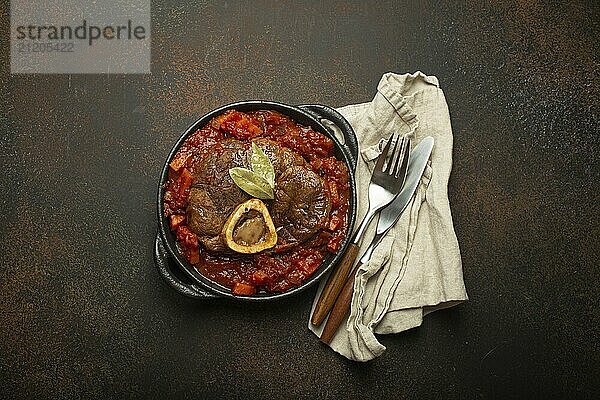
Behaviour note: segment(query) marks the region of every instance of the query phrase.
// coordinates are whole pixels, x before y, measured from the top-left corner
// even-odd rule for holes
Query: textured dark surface
[[[0,398],[450,398],[596,398],[600,397],[599,140],[600,7],[598,1],[561,3],[501,0],[485,7],[478,2],[382,2],[376,5],[365,2],[225,2],[153,1],[153,75],[9,76],[7,35],[2,36],[0,91],[1,167],[0,266]],[[335,106],[371,100],[381,73],[419,71],[438,76],[448,100],[455,136],[454,167],[448,191],[464,264],[465,281],[471,300],[463,305],[428,316],[421,328],[381,339],[389,349],[381,358],[363,365],[344,360],[319,343],[305,328],[314,289],[274,305],[240,305],[219,301],[200,302],[180,296],[162,282],[153,266],[152,253],[155,231],[155,187],[162,161],[178,136],[197,116],[225,103],[250,98],[274,99],[294,104],[319,102]],[[4,0],[0,12],[2,31],[8,32],[8,3]]]

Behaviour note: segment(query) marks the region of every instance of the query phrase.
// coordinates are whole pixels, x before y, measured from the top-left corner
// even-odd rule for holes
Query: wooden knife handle
[[[317,302],[310,322],[315,326],[319,326],[332,308],[347,279],[353,264],[357,257],[359,249],[358,245],[351,243],[347,250],[339,265],[330,276]]]
[[[339,327],[342,323],[344,319],[349,312],[352,300],[356,272],[361,264],[359,263],[355,269],[353,269],[351,274],[345,284],[334,305],[321,335],[320,340],[328,345],[335,335]]]

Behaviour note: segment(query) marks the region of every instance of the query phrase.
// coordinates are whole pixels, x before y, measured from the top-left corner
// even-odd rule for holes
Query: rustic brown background
[[[0,90],[1,217],[0,222],[0,398],[558,398],[598,398],[600,394],[599,232],[600,9],[598,1],[397,2],[154,1],[152,13],[152,75],[9,75],[7,35],[2,35]],[[421,328],[381,339],[389,350],[373,363],[350,363],[320,344],[305,327],[314,290],[273,305],[247,306],[217,301],[197,302],[178,295],[162,282],[153,267],[152,246],[155,233],[155,188],[163,159],[181,132],[200,115],[222,104],[243,99],[269,99],[292,103],[321,103],[338,106],[371,100],[382,73],[419,71],[438,76],[448,100],[455,136],[454,163],[449,195],[464,264],[464,277],[471,300],[463,305],[428,316]],[[3,0],[0,15],[3,32],[9,32],[8,2]]]

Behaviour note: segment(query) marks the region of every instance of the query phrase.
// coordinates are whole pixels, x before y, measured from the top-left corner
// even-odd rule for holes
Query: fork
[[[390,138],[378,158],[368,188],[369,209],[351,242],[339,265],[330,276],[317,302],[310,322],[316,326],[320,325],[331,310],[347,279],[358,254],[359,245],[363,235],[375,215],[383,208],[392,202],[400,192],[405,179],[410,150],[410,140],[398,135],[395,141]],[[385,162],[392,142],[396,142],[387,163]]]

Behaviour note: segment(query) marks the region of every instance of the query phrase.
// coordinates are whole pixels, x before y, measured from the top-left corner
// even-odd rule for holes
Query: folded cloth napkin
[[[435,143],[430,160],[413,198],[399,220],[377,247],[369,263],[360,267],[357,272],[350,315],[338,331],[330,345],[335,351],[348,358],[359,361],[368,361],[382,354],[386,348],[377,340],[375,334],[397,333],[420,325],[424,315],[435,310],[455,305],[467,299],[463,278],[459,247],[454,231],[447,193],[447,186],[452,164],[452,149],[453,139],[448,108],[437,78],[417,72],[403,75],[388,73],[380,80],[375,97],[371,102],[342,107],[338,110],[351,124],[358,137],[361,156],[357,166],[356,179],[358,198],[358,222],[366,214],[368,207],[368,186],[374,163],[391,134],[399,133],[412,139],[413,146],[426,136],[433,136]],[[360,257],[373,237],[376,224],[374,221],[362,240]],[[309,321],[309,329],[320,336],[324,324],[315,328]],[[326,280],[322,281],[313,305],[314,307]]]

